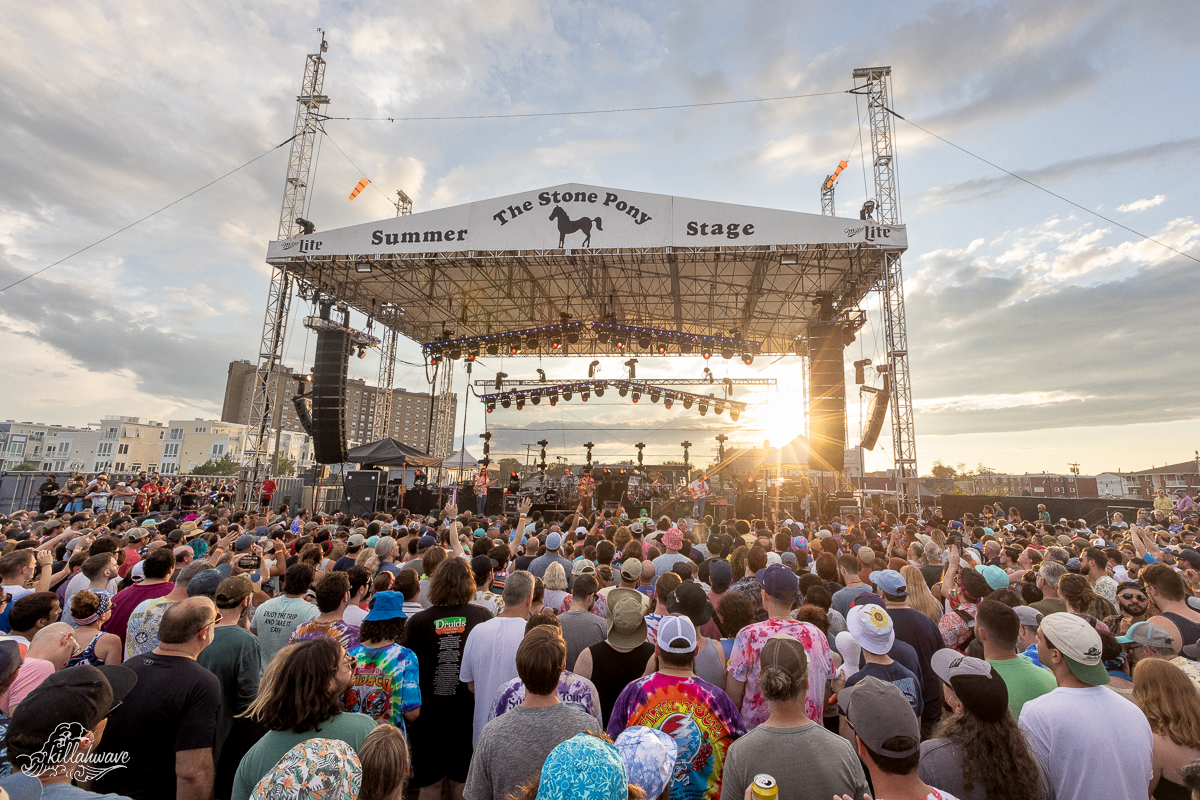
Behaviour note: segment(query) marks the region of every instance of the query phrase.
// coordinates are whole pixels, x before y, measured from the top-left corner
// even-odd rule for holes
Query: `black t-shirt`
[[[456,606],[435,606],[413,615],[407,623],[405,645],[417,656],[423,712],[417,722],[424,733],[420,738],[434,748],[435,752],[465,752],[469,758],[471,745],[474,696],[465,683],[459,680],[463,649],[472,628],[493,617],[489,611],[479,606],[467,604]],[[489,698],[481,698],[479,702],[490,702]]]
[[[515,559],[513,571],[528,571],[529,564],[537,557],[535,556],[527,556],[520,556]]]
[[[166,656],[149,653],[132,658],[122,664],[137,675],[137,684],[110,717],[97,752],[127,754],[126,766],[107,773],[97,781],[96,792],[120,794],[138,800],[157,800],[176,796],[175,753],[182,751],[213,747],[217,715],[220,702],[220,687],[217,678],[194,660],[180,656]]]
[[[356,560],[356,556],[344,555],[338,559],[334,566],[332,571],[346,571],[351,567],[355,565]]]
[[[887,612],[892,620],[896,639],[911,646],[916,653],[921,670],[918,674],[921,679],[924,706],[922,718],[931,722],[941,718],[941,681],[931,667],[931,657],[939,650],[946,647],[938,626],[927,616],[912,608],[888,608]]]
[[[944,568],[938,565],[926,565],[919,568],[926,582],[927,586],[931,589],[942,580]]]

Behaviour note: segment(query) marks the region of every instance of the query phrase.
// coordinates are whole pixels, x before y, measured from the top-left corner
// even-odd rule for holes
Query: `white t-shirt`
[[[1153,734],[1143,712],[1133,703],[1104,686],[1085,688],[1058,688],[1024,704],[1018,724],[1026,733],[1031,748],[1046,766],[1057,800],[1122,800],[1147,796],[1152,773]]]
[[[274,657],[278,651],[287,645],[289,637],[296,627],[317,617],[320,613],[316,605],[302,598],[292,598],[282,595],[264,602],[257,610],[252,619],[251,627],[255,628],[259,639],[262,663],[265,667]]]
[[[351,604],[344,610],[342,619],[346,623],[357,627],[361,627],[363,621],[369,612],[356,605]]]
[[[464,682],[474,682],[475,699],[473,729],[473,747],[477,742],[484,726],[488,722],[492,699],[502,685],[517,677],[515,659],[517,650],[524,636],[526,620],[514,617],[497,617],[473,627],[464,647],[459,679]]]

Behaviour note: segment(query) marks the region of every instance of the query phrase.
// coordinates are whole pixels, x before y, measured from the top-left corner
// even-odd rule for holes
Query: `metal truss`
[[[377,254],[365,265],[361,258],[308,254],[308,260],[290,255],[272,262],[289,265],[295,278],[370,316],[381,300],[403,307],[408,311],[396,324],[401,334],[419,343],[434,342],[445,327],[452,327],[460,337],[481,336],[559,323],[564,312],[579,321],[612,321],[625,325],[676,331],[692,336],[728,337],[735,328],[744,340],[762,342],[757,355],[795,355],[796,340],[815,316],[813,300],[832,292],[843,308],[855,305],[880,281],[884,254],[891,246],[880,241],[842,244],[703,248],[633,248],[620,250],[467,252],[463,253]],[[571,357],[612,354],[614,349],[599,342],[594,331],[585,325],[578,342],[522,354]],[[624,351],[657,355],[625,346]],[[679,355],[674,347],[666,355]]]
[[[518,410],[522,409],[527,400],[537,406],[543,398],[548,399],[551,406],[555,406],[561,396],[564,401],[570,401],[575,394],[579,394],[581,401],[586,402],[592,393],[601,398],[605,391],[615,389],[621,397],[630,396],[631,402],[635,404],[643,397],[648,397],[653,404],[662,400],[664,408],[670,409],[676,401],[681,402],[684,409],[690,409],[695,402],[702,417],[711,405],[719,416],[728,406],[733,422],[747,409],[746,404],[726,398],[681,391],[660,385],[656,382],[624,379],[606,380],[591,379],[578,381],[543,384],[537,387],[479,395],[478,399],[485,404],[487,413],[492,413],[498,404],[505,409],[515,403]]]
[[[452,393],[454,363],[444,363],[438,371],[438,387],[433,403],[433,412],[431,446],[431,455],[443,459],[451,453],[454,433],[453,425],[455,406],[455,399]]]
[[[380,350],[380,360],[377,380],[372,432],[372,441],[378,441],[388,436],[391,430],[392,395],[397,346],[399,335],[395,329],[385,329]]]
[[[710,380],[706,378],[677,378],[667,379],[653,378],[648,381],[659,386],[680,386],[711,385],[718,386],[726,382],[736,385],[755,386],[777,386],[777,379],[772,378],[752,379],[718,379]],[[502,388],[511,387],[538,386],[567,383],[572,384],[597,379],[557,380],[541,380],[537,379],[505,380],[500,381],[498,387],[496,380],[478,379],[474,382],[474,386],[485,387]]]
[[[278,367],[281,363],[290,307],[291,281],[289,265],[275,265],[269,287],[248,422],[248,441],[243,453],[243,462],[249,469],[250,490],[245,494],[249,502],[255,498],[265,449],[269,440],[272,415],[280,413],[282,379]],[[322,56],[327,47],[323,37],[318,54],[307,54],[301,91],[298,97],[277,239],[293,238],[302,231],[296,220],[304,211],[314,149],[321,116],[321,108],[330,101],[322,92],[326,63]],[[272,472],[278,472],[277,457],[272,463]]]
[[[883,253],[884,333],[893,391],[891,401],[893,445],[899,504],[901,511],[916,512],[919,506],[919,494],[912,392],[910,379],[901,259],[898,251]],[[866,96],[871,139],[876,195],[875,219],[889,225],[901,224],[901,210],[895,169],[890,84],[891,67],[873,67],[854,70],[853,74],[859,91]]]

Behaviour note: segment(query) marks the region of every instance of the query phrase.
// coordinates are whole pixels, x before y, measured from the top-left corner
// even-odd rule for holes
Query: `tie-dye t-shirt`
[[[805,712],[811,721],[822,723],[826,684],[833,672],[832,653],[825,635],[813,624],[789,619],[769,619],[763,622],[748,625],[737,634],[726,670],[735,679],[747,683],[740,711],[747,729],[752,729],[763,723],[769,715],[769,704],[761,695],[759,683],[760,653],[767,639],[778,633],[788,634],[796,638],[804,647],[809,661],[808,686],[805,702]]]
[[[694,676],[688,678],[657,673],[630,683],[617,699],[606,731],[614,739],[627,727],[637,725],[655,728],[671,736],[677,742],[678,752],[672,775],[670,793],[672,800],[715,800],[721,795],[721,779],[728,747],[746,731],[740,714],[724,690]]]
[[[366,714],[379,722],[391,723],[406,733],[403,714],[422,707],[417,656],[405,646],[393,645],[373,649],[361,644],[348,652],[357,660],[351,686],[343,696],[345,710]]]
[[[599,696],[595,685],[589,680],[565,669],[560,676],[557,692],[560,702],[588,714],[596,719],[599,725],[603,725]],[[489,720],[501,715],[521,704],[525,697],[526,692],[524,684],[519,677],[504,684],[498,689],[489,714]]]
[[[288,639],[288,644],[325,637],[335,638],[348,653],[360,644],[360,628],[341,620],[337,620],[330,622],[320,622],[314,619],[297,626]]]

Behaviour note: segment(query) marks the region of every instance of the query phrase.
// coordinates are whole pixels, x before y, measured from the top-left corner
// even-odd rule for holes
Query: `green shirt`
[[[212,642],[197,656],[197,662],[217,677],[221,687],[221,699],[217,717],[214,751],[214,762],[218,762],[221,750],[232,729],[233,717],[244,712],[257,695],[262,667],[258,641],[254,635],[235,625],[215,627]]]
[[[296,745],[313,738],[333,739],[346,742],[357,752],[363,741],[376,726],[375,720],[365,714],[349,712],[343,712],[321,724],[320,729],[297,733],[293,731],[270,731],[250,749],[239,764],[235,777],[231,796],[232,800],[248,800],[258,782],[273,769],[288,751]]]
[[[1055,689],[1057,685],[1055,677],[1049,670],[1036,666],[1028,657],[1021,655],[1013,659],[987,661],[1003,679],[1007,687],[1010,711],[1015,719],[1019,718],[1020,712],[1025,703]]]

